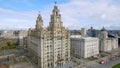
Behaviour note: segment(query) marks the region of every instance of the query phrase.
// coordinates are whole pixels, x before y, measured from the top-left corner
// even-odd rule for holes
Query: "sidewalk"
[[[18,63],[20,64],[16,64],[10,65],[10,68],[36,68],[29,63]]]

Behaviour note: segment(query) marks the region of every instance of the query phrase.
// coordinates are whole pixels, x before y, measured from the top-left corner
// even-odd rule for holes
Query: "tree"
[[[7,46],[10,46],[11,44],[11,42],[7,42]]]

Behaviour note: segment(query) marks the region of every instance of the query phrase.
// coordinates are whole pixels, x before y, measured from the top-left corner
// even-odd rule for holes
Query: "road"
[[[27,53],[27,51],[23,49],[15,49],[13,50],[7,50],[0,52],[0,57],[3,57],[1,56],[5,57],[4,56],[14,54],[14,56],[18,57],[16,56],[26,55]],[[9,62],[8,61],[7,58],[1,58],[0,61],[0,65],[5,64],[9,64],[9,63],[11,60],[12,57],[9,57],[9,61]]]
[[[104,64],[100,64],[94,61],[95,62],[91,62],[91,64],[88,64],[86,68],[113,68],[111,67],[119,63],[120,63],[120,59],[118,59],[114,61],[109,60],[108,62]]]
[[[113,68],[111,67],[119,63],[120,63],[120,59],[117,60],[113,61],[109,61],[108,63],[104,64],[99,64],[97,63],[93,65],[93,68]]]
[[[20,63],[18,64],[12,65],[8,68],[36,68],[34,66],[29,63]]]
[[[5,50],[1,52],[0,51],[0,56],[5,55],[11,54],[15,54],[27,52],[28,51],[26,51],[23,49],[15,49],[11,50]]]

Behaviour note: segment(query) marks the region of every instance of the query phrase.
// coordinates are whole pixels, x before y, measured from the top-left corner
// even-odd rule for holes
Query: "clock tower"
[[[58,6],[55,4],[54,8],[51,15],[51,20],[49,24],[50,24],[50,28],[53,30],[57,28],[61,28],[63,25],[62,21],[61,20],[61,14],[59,12]]]

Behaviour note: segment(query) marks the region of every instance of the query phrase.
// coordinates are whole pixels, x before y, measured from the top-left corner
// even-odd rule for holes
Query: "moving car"
[[[98,63],[103,64],[105,64],[105,62],[106,61],[102,60]]]

